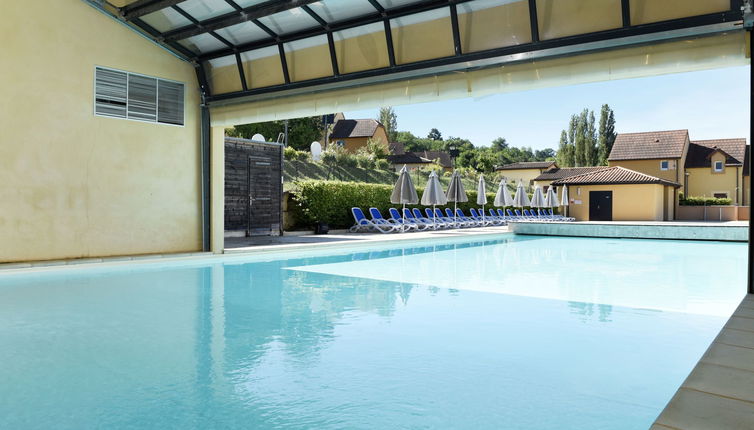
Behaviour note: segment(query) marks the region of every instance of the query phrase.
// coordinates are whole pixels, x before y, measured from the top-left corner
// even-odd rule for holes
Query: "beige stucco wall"
[[[742,180],[742,168],[734,166],[724,166],[723,172],[715,172],[713,166],[715,161],[721,161],[725,162],[725,156],[719,152],[712,155],[709,167],[701,168],[691,168],[687,169],[688,177],[688,196],[705,196],[710,197],[717,193],[726,192],[732,200],[733,204],[741,204]]]
[[[589,185],[581,186],[573,185],[568,187],[570,203],[568,214],[580,221],[589,221],[589,191],[613,191],[613,202],[612,215],[614,221],[663,221],[664,194],[663,185],[655,184],[627,184],[625,185]],[[673,194],[672,187],[668,187],[668,193]]]
[[[0,18],[3,64],[0,68],[0,204],[0,262],[192,251],[201,250],[201,220],[198,95],[193,68],[80,0],[10,2],[4,5]],[[186,84],[185,127],[181,127],[101,117],[93,115],[93,82],[95,64],[180,81]]]
[[[743,205],[748,206],[750,206],[750,194],[751,190],[750,186],[750,176],[744,176],[743,179],[743,186],[742,190],[743,198]]]
[[[656,177],[670,181],[677,182],[682,184],[683,172],[683,165],[680,159],[664,159],[669,161],[669,170],[661,170],[661,166],[660,164],[663,159],[653,159],[651,160],[631,160],[609,161],[609,166],[620,166],[632,170]]]
[[[496,173],[500,176],[504,177],[508,183],[514,182],[516,184],[520,181],[524,183],[524,185],[528,186],[533,183],[534,178],[538,177],[545,169],[512,169],[508,170],[498,170]],[[544,181],[539,181],[540,184]]]

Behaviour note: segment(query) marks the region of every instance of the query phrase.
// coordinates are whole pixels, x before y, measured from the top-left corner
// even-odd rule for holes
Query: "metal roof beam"
[[[301,7],[320,0],[271,0],[266,2],[231,12],[190,25],[166,32],[163,35],[166,41],[174,41],[183,39],[238,24],[243,22],[250,21],[268,16],[277,13]]]
[[[472,0],[429,0],[423,2],[374,13],[351,19],[328,24],[331,32],[387,21],[386,31],[389,26],[389,20],[417,13],[448,7],[449,3],[456,4],[466,3]],[[316,36],[326,35],[328,30],[321,27],[314,27],[277,38],[251,42],[236,46],[237,50],[241,52],[253,50],[276,45],[282,41],[284,43]],[[222,49],[197,56],[197,60],[205,61],[226,56],[233,55],[235,51],[227,49]],[[392,43],[390,43],[388,49],[392,49]],[[389,37],[387,30],[385,35]]]
[[[121,8],[120,9],[121,16],[127,21],[131,21],[147,14],[176,5],[187,0],[138,0]]]

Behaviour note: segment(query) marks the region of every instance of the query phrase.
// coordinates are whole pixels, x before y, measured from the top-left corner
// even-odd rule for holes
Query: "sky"
[[[426,137],[432,127],[438,128],[445,139],[450,136],[466,138],[478,146],[488,146],[496,137],[504,137],[511,146],[529,146],[534,149],[557,148],[561,131],[567,127],[570,116],[586,108],[594,110],[598,122],[601,105],[607,103],[615,112],[617,133],[681,129],[688,129],[691,140],[722,138],[749,137],[750,118],[749,93],[749,66],[702,71],[534,90],[522,92],[393,107],[397,115],[398,131],[409,131],[417,136]],[[378,109],[345,112],[346,119],[378,118]]]

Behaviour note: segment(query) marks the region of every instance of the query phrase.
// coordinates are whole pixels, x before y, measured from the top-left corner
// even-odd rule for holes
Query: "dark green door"
[[[589,221],[612,221],[612,191],[590,191],[589,196]]]

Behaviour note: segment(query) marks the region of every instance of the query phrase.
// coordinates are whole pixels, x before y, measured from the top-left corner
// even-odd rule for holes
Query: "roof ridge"
[[[586,172],[566,177],[567,178],[563,178],[560,180],[564,179],[568,178],[568,179],[581,177],[582,176],[589,175],[595,173],[595,171],[600,171],[604,170],[611,169],[619,168],[621,166],[584,166],[580,167],[571,167],[574,168],[597,167],[602,167],[602,169],[597,170],[590,172]],[[628,170],[630,169],[625,169]]]

